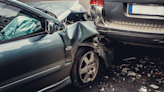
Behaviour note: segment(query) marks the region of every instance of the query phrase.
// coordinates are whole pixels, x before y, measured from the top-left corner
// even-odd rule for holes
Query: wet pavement
[[[116,53],[117,53],[113,62],[110,69],[108,70],[103,70],[101,74],[97,80],[96,80],[90,85],[82,89],[77,90],[73,90],[75,89],[72,85],[72,84],[67,86],[60,90],[58,91],[61,92],[68,92],[66,91],[73,92],[164,92],[164,49],[156,48],[150,48],[134,46],[126,45],[121,45],[123,46],[115,47],[115,49],[117,49]]]

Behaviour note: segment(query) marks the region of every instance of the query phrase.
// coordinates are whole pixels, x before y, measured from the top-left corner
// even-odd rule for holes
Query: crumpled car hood
[[[70,13],[83,13],[87,12],[82,5],[80,5],[78,1],[41,1],[43,2],[38,2],[26,3],[29,5],[33,7],[45,10],[52,13],[56,15],[58,20],[60,20],[60,21],[65,19]]]

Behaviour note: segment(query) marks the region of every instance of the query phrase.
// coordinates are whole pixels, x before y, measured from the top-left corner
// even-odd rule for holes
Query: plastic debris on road
[[[105,88],[103,87],[99,90],[104,92],[105,90]]]
[[[122,73],[128,73],[128,70],[131,70],[128,68],[123,68],[122,71]]]
[[[127,58],[123,59],[123,61],[134,60],[137,58],[133,57],[129,57],[131,58]]]
[[[109,77],[108,76],[104,76],[104,78],[108,79]]]
[[[136,77],[138,79],[142,77],[141,74],[137,74]]]
[[[114,91],[116,89],[114,88],[113,87],[111,91]]]
[[[129,71],[128,74],[128,76],[132,75],[130,76],[136,76],[136,73],[132,71]]]
[[[157,88],[158,90],[159,86],[152,84],[149,86],[156,90]]]
[[[147,88],[144,86],[140,86],[142,87],[138,90],[141,92],[147,92]]]
[[[152,85],[149,87],[154,89],[151,90],[155,90],[154,91],[160,87],[164,86],[164,74],[162,66],[164,65],[164,63],[160,61],[158,60],[160,59],[150,59],[150,57],[146,57],[139,60],[135,59],[137,58],[131,57],[133,58],[129,58],[123,59],[122,63],[119,65],[115,65],[113,64],[111,69],[110,72],[110,73],[114,75],[112,78],[112,79],[115,83],[119,82],[117,83],[122,82],[118,79],[120,78],[122,81],[123,82],[131,83],[133,82],[137,82],[140,86],[141,84],[140,92],[146,92],[149,90],[147,89],[143,89],[145,88],[141,86],[144,86],[152,84]],[[154,86],[156,85],[161,85],[159,86]],[[153,84],[151,83],[155,83]]]

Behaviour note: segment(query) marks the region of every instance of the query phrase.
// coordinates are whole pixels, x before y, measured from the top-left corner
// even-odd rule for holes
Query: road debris
[[[129,57],[131,58],[127,58],[123,59],[123,61],[134,60],[136,60],[136,57]]]
[[[125,82],[128,81],[128,83],[137,82],[141,85],[143,86],[144,85],[146,86],[147,84],[149,85],[153,83],[153,82],[162,86],[164,85],[164,74],[163,70],[162,65],[164,65],[164,63],[160,64],[160,67],[158,63],[162,63],[161,62],[157,60],[153,60],[149,59],[149,57],[146,58],[148,59],[141,59],[137,61],[136,62],[136,57],[131,57],[129,58],[123,59],[122,64],[118,65],[112,65],[111,71],[110,72],[114,75],[112,79],[113,79],[115,83],[116,81],[116,79],[119,78],[123,81],[121,82]],[[146,92],[148,91],[148,89],[144,89],[147,90],[147,91],[143,91],[144,88],[142,87],[140,90],[144,92]],[[158,89],[156,88],[155,87],[156,87],[158,86],[151,85],[151,87],[154,87],[153,90],[154,89]],[[120,82],[120,80],[117,81]],[[125,80],[126,78],[126,81]],[[159,85],[158,87],[159,88]]]
[[[104,76],[105,80],[106,79],[110,78],[108,76]]]
[[[138,67],[142,68],[144,66],[141,64],[137,64],[137,68]]]
[[[147,92],[147,88],[144,86],[140,86],[142,87],[138,90],[141,92]]]
[[[136,76],[136,73],[132,71],[129,71],[128,74],[128,76],[132,75],[130,76]]]
[[[98,90],[104,92],[105,90],[105,88],[103,87]]]
[[[123,68],[122,71],[122,73],[128,73],[128,70],[131,70],[128,68]]]
[[[147,74],[149,78],[151,75],[150,73]]]
[[[137,74],[136,77],[138,79],[140,79],[142,77],[141,74]]]
[[[116,79],[115,78],[111,78],[115,81],[116,83]]]
[[[124,67],[128,67],[130,65],[128,64],[123,64],[119,67],[122,69]]]
[[[136,81],[135,80],[134,76],[132,79],[131,77],[132,81]]]
[[[156,90],[160,87],[159,86],[152,84],[149,86],[151,87],[155,90]]]
[[[114,91],[115,89],[113,87],[111,91]]]
[[[142,81],[146,81],[146,79],[142,79]]]
[[[146,84],[144,82],[140,82],[142,84]]]
[[[150,64],[154,64],[154,62],[150,62]]]
[[[145,58],[145,56],[140,57],[140,56],[135,59],[130,60],[120,61],[121,63],[112,63],[108,76],[105,72],[105,77],[103,74],[103,81],[101,80],[103,83],[101,84],[105,83],[109,83],[108,89],[110,90],[105,92],[164,92],[164,56],[164,52],[160,60],[153,55]],[[100,81],[99,81],[95,83],[98,83],[99,85]],[[134,56],[130,54],[130,58],[132,56]],[[92,85],[92,89],[94,89],[93,87]],[[94,92],[92,91],[91,91],[89,92]],[[128,57],[127,55],[126,57]],[[162,59],[163,57],[163,61]],[[104,84],[106,85],[108,84]]]
[[[157,75],[162,75],[164,73],[161,72],[157,73],[159,72],[154,73]]]

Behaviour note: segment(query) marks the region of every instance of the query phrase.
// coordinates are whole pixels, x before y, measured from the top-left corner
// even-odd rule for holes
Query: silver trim
[[[36,92],[42,92],[54,87],[60,84],[69,79],[70,79],[70,76],[69,76],[64,79],[60,81],[59,82],[46,87]]]
[[[14,85],[15,86],[14,84],[19,85],[21,82],[26,81],[24,82],[30,81],[36,79],[40,77],[42,77],[46,75],[56,71],[60,69],[61,65],[58,65],[58,66],[51,68],[41,72],[35,74],[21,79],[17,81],[15,81],[13,82],[0,87],[0,91],[1,90],[7,87]]]

